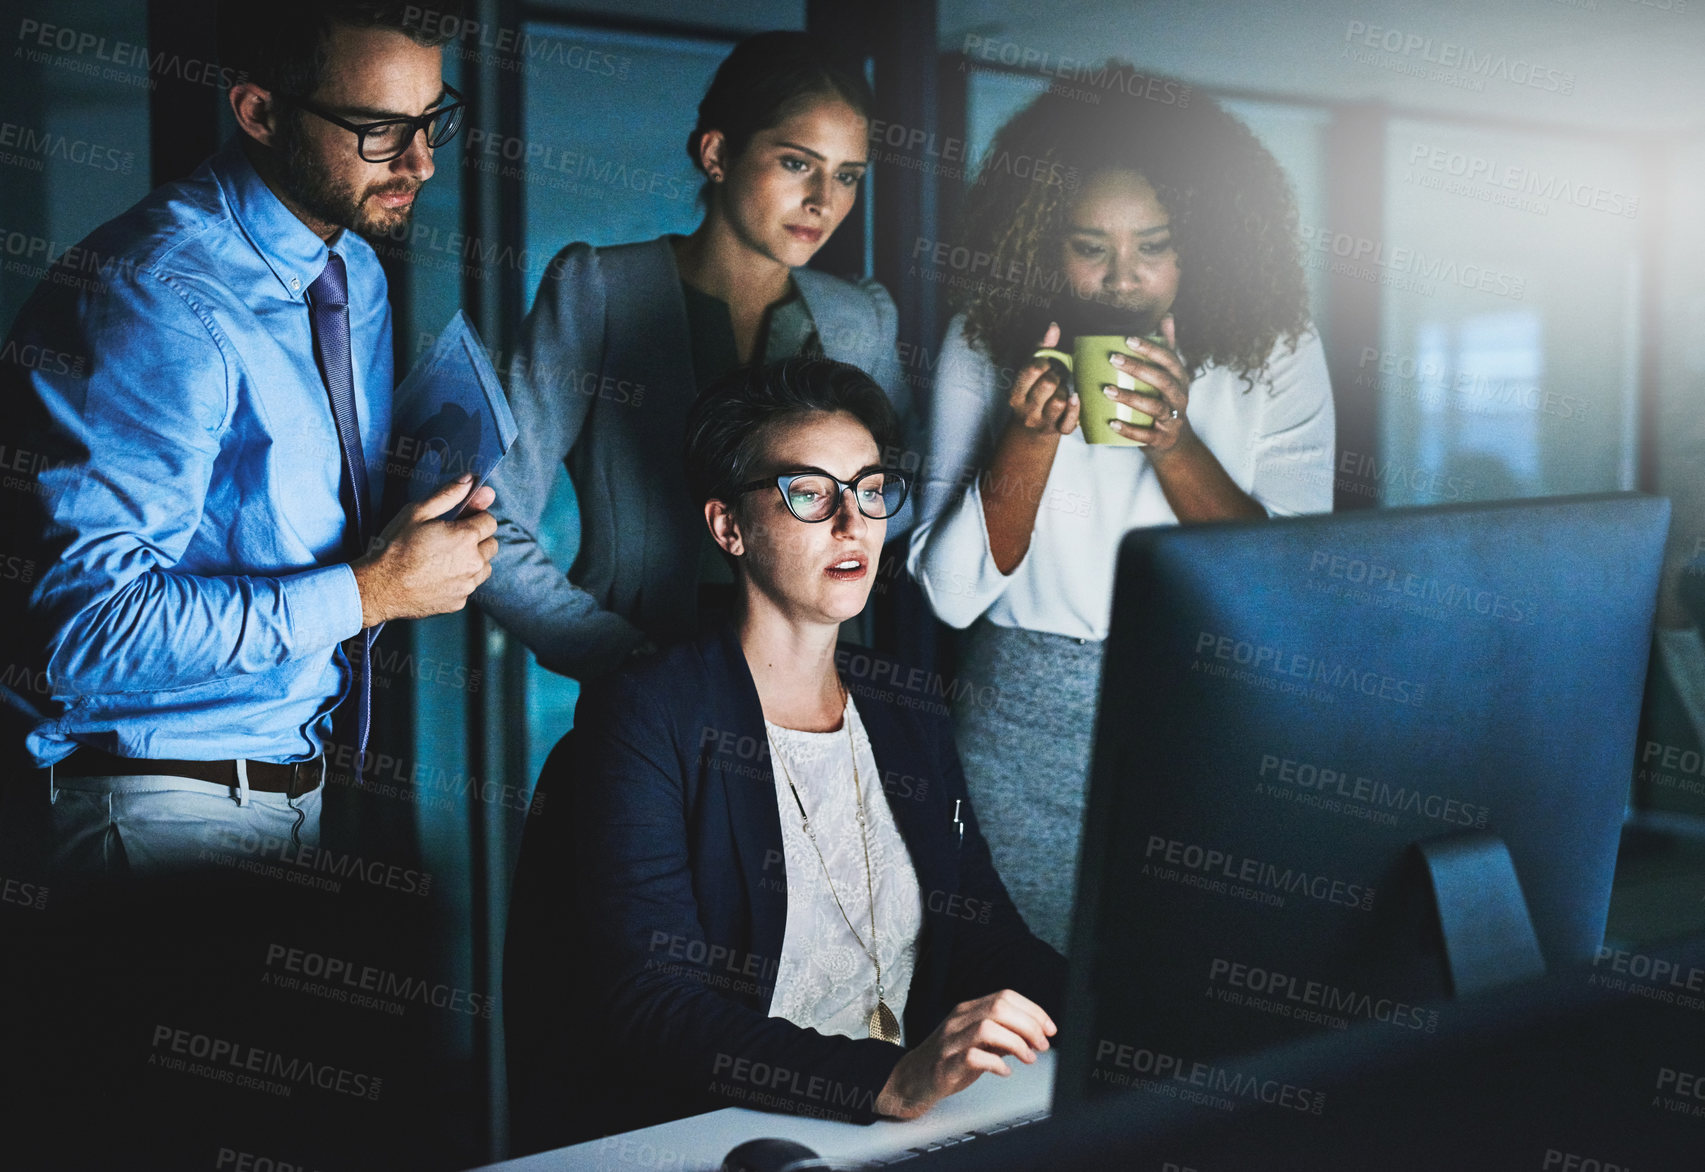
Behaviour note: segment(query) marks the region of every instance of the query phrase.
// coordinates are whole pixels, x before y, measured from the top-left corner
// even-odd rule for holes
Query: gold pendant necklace
[[[873,963],[876,979],[877,1004],[866,1019],[869,1037],[896,1045],[902,1045],[900,1025],[894,1013],[885,1001],[876,924],[872,874],[869,853],[867,820],[858,770],[856,748],[851,729],[850,708],[843,688],[843,721],[847,729],[851,754],[856,804],[856,819],[860,828],[864,854],[871,927],[871,944],[867,945],[854,927],[838,895],[821,849],[787,765],[772,737],[771,742],[772,755],[780,765],[801,817],[803,830],[818,856],[826,884],[850,932]]]

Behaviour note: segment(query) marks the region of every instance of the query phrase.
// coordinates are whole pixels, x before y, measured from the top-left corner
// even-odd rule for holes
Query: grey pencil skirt
[[[1102,643],[997,625],[981,618],[969,630],[961,645],[960,680],[954,711],[957,743],[971,800],[997,870],[1029,928],[1064,953],[1069,931],[1102,657]]]

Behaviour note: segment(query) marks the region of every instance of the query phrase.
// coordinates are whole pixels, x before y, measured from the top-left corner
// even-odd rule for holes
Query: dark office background
[[[734,40],[764,28],[809,28],[865,50],[878,99],[871,177],[859,207],[816,263],[841,275],[875,274],[897,297],[906,374],[924,400],[949,307],[927,246],[950,236],[965,177],[1003,119],[1056,75],[1117,55],[1227,103],[1279,157],[1296,188],[1315,313],[1331,362],[1338,417],[1337,507],[1347,509],[1641,488],[1673,498],[1675,519],[1646,737],[1694,748],[1705,719],[1705,654],[1677,591],[1705,546],[1705,229],[1696,207],[1705,165],[1705,5],[1674,0],[1503,0],[1490,4],[1342,0],[1194,2],[1190,0],[893,0],[857,5],[806,2],[559,4],[477,0],[468,30],[446,51],[445,72],[473,107],[463,135],[440,154],[407,238],[381,244],[391,279],[399,370],[411,363],[457,306],[465,307],[503,366],[548,258],[571,239],[610,244],[693,227],[698,183],[682,147],[705,83]],[[187,174],[227,133],[207,0],[20,0],[7,6],[0,115],[0,321],[8,324],[54,256],[162,182]],[[431,971],[462,988],[496,992],[508,884],[539,763],[572,718],[576,685],[551,674],[473,611],[387,630],[379,658],[388,756],[416,778],[415,798],[328,797],[327,825],[417,859],[439,879],[430,908]],[[473,1163],[504,1151],[500,1021],[440,1013],[424,1020],[445,1107],[445,1139]],[[1654,938],[1695,926],[1658,885],[1622,884],[1611,928]],[[548,535],[566,566],[579,538],[565,475]],[[1531,68],[1448,69],[1433,63],[1445,44]],[[1648,786],[1641,804],[1699,813],[1705,803]],[[1394,49],[1370,27],[1426,40],[1429,47]],[[1696,875],[1673,851],[1658,870]]]

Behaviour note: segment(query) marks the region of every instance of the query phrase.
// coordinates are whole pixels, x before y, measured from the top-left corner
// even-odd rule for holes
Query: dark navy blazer
[[[786,871],[777,802],[760,702],[735,632],[722,625],[681,646],[585,687],[576,716],[574,759],[566,793],[553,793],[543,816],[570,823],[563,879],[574,889],[573,914],[554,920],[576,973],[573,1013],[522,1040],[562,1075],[547,1110],[564,1110],[563,1093],[604,1132],[735,1104],[860,1121],[874,1119],[874,1101],[903,1051],[879,1040],[827,1036],[768,1015],[786,924]],[[862,649],[841,647],[837,663],[868,733],[889,806],[913,861],[924,905],[918,955],[904,1015],[906,1036],[914,1046],[931,1033],[954,1004],[1011,987],[1058,1016],[1065,980],[1065,960],[1026,929],[995,871],[966,794],[940,677],[899,667]],[[962,802],[963,840],[953,824],[955,800]]]

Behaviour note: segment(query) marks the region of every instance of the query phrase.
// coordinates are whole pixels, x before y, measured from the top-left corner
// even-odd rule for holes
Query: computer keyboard
[[[865,1167],[885,1167],[900,1164],[945,1148],[999,1134],[1047,1119],[1051,1113],[1047,1108],[996,1123],[940,1138],[895,1154],[866,1160]]]

